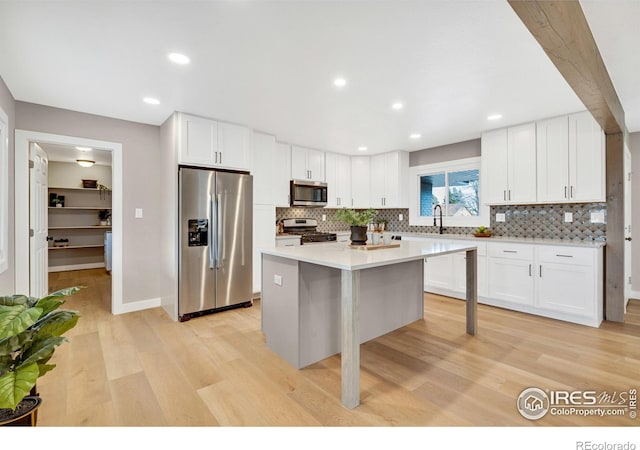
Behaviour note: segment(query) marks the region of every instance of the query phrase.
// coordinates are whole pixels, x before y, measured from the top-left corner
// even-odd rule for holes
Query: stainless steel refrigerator
[[[184,321],[201,315],[237,307],[252,305],[252,197],[253,191],[251,174],[181,167],[179,173],[179,287],[178,305],[179,320]]]

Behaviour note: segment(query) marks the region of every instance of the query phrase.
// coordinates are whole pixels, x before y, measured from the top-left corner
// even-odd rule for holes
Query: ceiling
[[[77,160],[88,160],[93,161],[97,165],[101,165],[112,166],[112,156],[111,151],[91,149],[84,148],[81,150],[76,147],[46,143],[37,143],[46,153],[49,161],[76,163]]]
[[[247,125],[276,135],[280,141],[346,154],[358,154],[358,147],[367,146],[370,154],[400,149],[411,151],[478,138],[482,131],[585,109],[505,0],[466,1],[329,1],[307,0],[290,1],[248,0],[222,1],[0,1],[0,75],[18,100],[160,126],[176,110]],[[635,74],[631,67],[640,67],[640,52],[633,46],[640,41],[639,28],[630,18],[640,17],[640,1],[582,1],[627,115],[629,131],[640,131],[640,84],[632,80]],[[166,59],[169,52],[181,52],[191,57],[190,65],[178,66]],[[348,83],[341,89],[332,85],[335,77],[344,77]],[[141,102],[147,95],[161,100],[156,106]],[[498,113],[504,118],[489,122],[487,116]],[[404,109],[392,110],[393,102],[403,102]],[[408,138],[411,133],[421,133],[420,139]]]

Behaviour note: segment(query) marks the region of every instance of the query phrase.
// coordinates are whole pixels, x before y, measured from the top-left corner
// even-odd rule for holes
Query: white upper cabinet
[[[541,202],[561,202],[569,200],[569,139],[568,118],[565,116],[537,122],[537,199]]]
[[[576,202],[589,202],[593,201],[602,202],[606,201],[605,154],[605,135],[601,128],[589,112],[585,112],[569,115],[569,192],[570,200]]]
[[[351,165],[349,156],[327,152],[325,155],[325,178],[327,185],[328,200],[326,207],[331,208],[351,207]]]
[[[407,152],[398,151],[372,156],[370,162],[371,186],[370,196],[371,206],[375,208],[408,208],[408,184],[409,156]]]
[[[482,176],[485,187],[484,192],[484,203],[491,204],[523,204],[536,202],[536,130],[535,123],[531,123],[512,127],[489,131],[482,134]]]
[[[250,131],[248,127],[220,122],[205,118],[179,113],[178,146],[178,160],[179,164],[209,167],[219,167],[246,170],[251,170],[251,156]]]
[[[291,171],[293,179],[316,181],[325,182],[325,175],[324,171],[325,167],[325,153],[321,151],[297,146],[291,146]]]
[[[604,133],[588,111],[542,121],[537,124],[537,164],[538,170],[537,189],[539,202],[578,202],[605,201],[605,156]]]
[[[272,205],[276,206],[285,207],[289,206],[288,193],[289,195],[290,165],[290,145],[276,142],[275,136],[259,132],[254,132],[252,137],[253,145],[253,152],[254,170],[252,170],[254,191],[254,204]]]
[[[247,170],[251,168],[251,134],[248,127],[222,122],[218,122],[218,149],[219,153],[218,158],[219,160],[218,165],[224,167],[242,169]]]
[[[351,205],[345,205],[346,207],[361,208],[368,208],[371,206],[370,197],[370,182],[371,178],[370,169],[370,157],[366,156],[351,156],[351,190],[352,196]]]
[[[290,207],[290,191],[291,169],[291,147],[289,144],[277,142],[276,145],[276,150],[274,174],[273,179],[275,184],[274,187],[274,204],[279,207]]]

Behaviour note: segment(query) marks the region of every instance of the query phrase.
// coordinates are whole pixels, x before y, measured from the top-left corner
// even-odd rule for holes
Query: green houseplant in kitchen
[[[41,400],[35,390],[38,378],[54,368],[55,364],[48,364],[56,348],[67,340],[63,334],[75,326],[79,318],[79,312],[60,308],[65,302],[65,297],[76,293],[82,287],[71,287],[60,290],[41,298],[18,295],[0,297],[0,424],[13,425],[35,425],[37,408],[41,405]]]
[[[350,241],[351,239],[351,245],[366,245],[367,237],[367,230],[368,226],[378,214],[377,210],[371,208],[364,210],[358,210],[346,208],[342,208],[336,212],[335,217],[336,219],[345,223],[350,226],[351,232]]]

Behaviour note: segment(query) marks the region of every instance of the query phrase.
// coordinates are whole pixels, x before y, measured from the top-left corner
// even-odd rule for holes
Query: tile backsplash
[[[496,236],[579,240],[606,240],[606,203],[588,203],[584,204],[515,205],[501,206],[492,206],[490,228]],[[318,220],[318,230],[326,232],[349,231],[349,226],[335,219],[336,209],[314,208],[276,208],[276,219],[291,218],[310,218]],[[380,209],[378,218],[387,220],[387,230],[398,232],[437,233],[439,229],[437,226],[410,226],[408,221],[409,217],[409,209]],[[445,227],[444,234],[469,235],[474,231],[475,227]],[[592,212],[604,212],[605,223],[591,223],[590,218]],[[573,214],[573,222],[569,223],[564,222],[564,215],[568,212]],[[496,222],[495,218],[498,213],[505,214],[505,222]],[[399,214],[403,215],[403,221],[399,220]],[[324,214],[326,220],[321,220]]]

